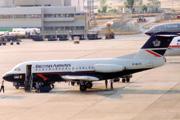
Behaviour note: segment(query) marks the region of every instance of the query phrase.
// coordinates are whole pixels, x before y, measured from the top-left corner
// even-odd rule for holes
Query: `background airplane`
[[[165,53],[165,56],[180,56],[180,37],[174,37],[167,50]]]
[[[150,29],[145,32],[145,34],[149,35],[150,36],[155,33],[160,32],[168,32],[180,34],[180,23],[168,23],[166,24],[162,24],[151,27]],[[165,56],[179,56],[180,54],[180,37],[175,37],[170,44],[165,54]]]
[[[162,24],[151,27],[150,29],[145,32],[145,34],[150,36],[155,33],[160,32],[165,32],[178,33],[176,34],[180,33],[180,23],[169,23],[165,24]]]
[[[32,86],[33,83],[42,83],[44,87],[48,87],[55,82],[68,81],[79,82],[81,91],[86,91],[87,88],[91,88],[93,86],[92,82],[97,81],[104,80],[107,85],[107,80],[122,76],[131,74],[159,67],[165,64],[165,60],[163,56],[167,48],[174,37],[178,36],[178,35],[167,33],[159,33],[153,34],[143,46],[136,54],[123,56],[114,58],[106,59],[93,59],[71,60],[67,60],[45,61],[37,61],[27,62],[21,63],[17,65],[10,71],[4,74],[3,79],[7,81],[21,83],[25,83],[25,89],[27,85],[28,86]]]

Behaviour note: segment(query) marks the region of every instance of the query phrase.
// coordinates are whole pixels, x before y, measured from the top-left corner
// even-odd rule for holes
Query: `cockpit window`
[[[13,70],[16,71],[20,71],[22,70],[18,67],[17,67]]]

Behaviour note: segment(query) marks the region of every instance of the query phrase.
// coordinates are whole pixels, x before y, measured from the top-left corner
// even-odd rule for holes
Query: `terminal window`
[[[58,27],[55,27],[55,30],[61,31],[59,30],[64,30],[64,27],[62,26]]]
[[[18,19],[22,19],[27,18],[27,15],[23,14],[18,14],[13,16],[15,17],[13,18]]]
[[[28,19],[33,18],[41,18],[41,15],[39,14],[13,14],[15,15],[11,14],[7,14],[3,15],[1,13],[0,18],[1,19],[25,19],[30,18]]]
[[[44,30],[49,31],[53,31],[53,27],[45,27]]]
[[[29,13],[28,18],[41,18],[41,15],[39,14],[30,14]]]
[[[59,18],[70,17],[74,17],[74,14],[45,14],[44,17],[47,18]]]
[[[47,18],[53,18],[55,16],[52,14],[45,14],[44,17]]]
[[[9,14],[5,15],[0,15],[0,19],[13,19],[13,15],[7,15]]]
[[[85,30],[85,27],[83,26],[76,26],[75,29],[78,30]]]
[[[74,27],[72,26],[67,26],[66,25],[65,30],[74,30]]]

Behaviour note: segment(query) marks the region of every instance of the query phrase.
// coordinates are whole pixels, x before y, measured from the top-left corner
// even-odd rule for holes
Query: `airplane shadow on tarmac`
[[[168,62],[168,64],[180,64],[180,62]]]
[[[93,88],[88,90],[84,92],[82,92],[78,90],[73,90],[75,89],[71,90],[63,91],[59,91],[60,88],[52,90],[50,93],[47,94],[71,94],[76,95],[74,94],[81,95],[99,95],[109,98],[116,99],[123,98],[123,95],[132,94],[132,95],[135,94],[139,95],[144,94],[150,95],[153,94],[151,95],[162,94],[180,94],[180,90],[142,90],[144,89],[140,90],[134,89],[130,88],[130,89],[125,87],[122,87],[118,88],[114,88],[113,90],[109,89],[103,89]]]
[[[6,95],[0,95],[0,99],[21,99],[26,98],[22,96],[18,96]]]
[[[109,88],[107,89],[101,86],[97,86],[84,92],[79,91],[79,89],[77,88],[58,87],[56,87],[51,91],[48,93],[36,93],[34,89],[31,93],[26,93],[29,94],[54,94],[61,95],[65,94],[72,95],[98,95],[113,99],[118,99],[123,98],[123,95],[129,95],[133,94],[140,95],[146,94],[147,95],[166,94],[180,94],[180,90],[166,90],[168,89],[162,90],[154,90],[156,89],[151,90],[137,89],[141,86],[137,85],[133,85],[135,86],[125,86],[117,88],[115,88],[112,90]],[[25,97],[21,96],[10,96],[0,95],[0,99],[22,99]],[[24,90],[23,88],[19,90]]]

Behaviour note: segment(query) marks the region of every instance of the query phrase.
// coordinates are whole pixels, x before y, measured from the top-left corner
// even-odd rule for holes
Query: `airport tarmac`
[[[35,93],[34,91],[31,93],[27,93],[21,88],[17,90],[11,85],[13,84],[5,81],[5,93],[0,93],[0,120],[180,120],[180,57],[167,57],[167,64],[158,68],[134,74],[130,83],[114,83],[114,90],[105,89],[104,81],[95,82],[93,88],[84,92],[79,92],[79,86],[69,86],[68,83],[56,83],[55,88],[49,93]],[[75,44],[71,41],[58,41],[50,42],[46,41],[40,42],[36,42],[29,40],[25,40],[19,45],[14,45],[0,46],[0,76],[11,69],[17,64],[25,61],[46,60],[73,59],[107,58],[115,57],[131,53],[137,52],[146,41],[148,37],[144,35],[131,35],[129,36],[123,36],[113,40],[85,40],[80,42],[80,44]]]

